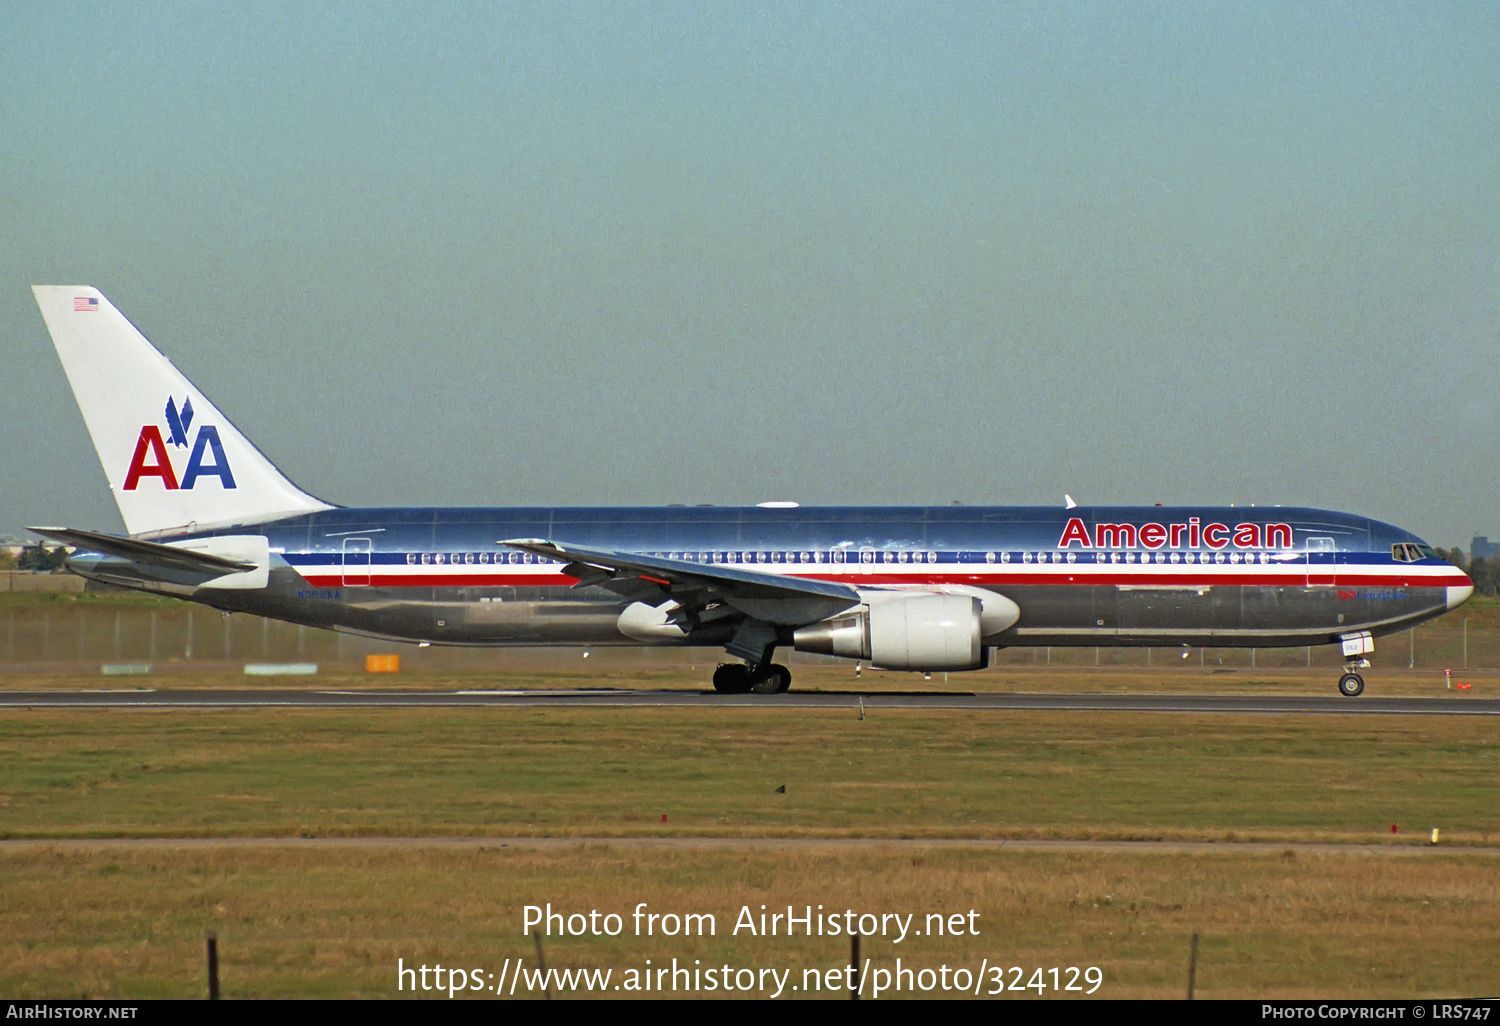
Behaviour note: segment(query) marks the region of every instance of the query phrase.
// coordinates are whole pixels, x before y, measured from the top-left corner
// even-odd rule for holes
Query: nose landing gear
[[[1345,661],[1345,671],[1339,680],[1338,687],[1341,694],[1346,697],[1356,697],[1364,691],[1364,680],[1356,671],[1370,666],[1369,660],[1364,657],[1373,652],[1373,636],[1368,630],[1340,637]]]
[[[1352,670],[1348,670],[1341,677],[1338,684],[1338,688],[1341,694],[1346,697],[1356,697],[1361,694],[1365,686],[1363,678],[1357,673]]]

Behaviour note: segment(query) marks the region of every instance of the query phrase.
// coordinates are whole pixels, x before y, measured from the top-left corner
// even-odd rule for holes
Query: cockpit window
[[[1415,546],[1420,555],[1419,558],[1434,559],[1438,559],[1442,558],[1438,554],[1432,547],[1425,544],[1420,544]]]
[[[1432,548],[1424,544],[1404,543],[1392,544],[1392,553],[1393,559],[1399,562],[1415,562],[1425,559],[1436,559],[1440,558]]]
[[[1409,562],[1413,561],[1408,554],[1407,547],[1404,543],[1397,543],[1392,545],[1392,556],[1395,561],[1400,562]]]

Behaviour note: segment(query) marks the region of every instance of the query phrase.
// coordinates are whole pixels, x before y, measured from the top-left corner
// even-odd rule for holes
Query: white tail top
[[[332,507],[297,488],[95,288],[84,286],[33,286],[33,290],[129,532],[136,536],[178,529],[250,523]]]

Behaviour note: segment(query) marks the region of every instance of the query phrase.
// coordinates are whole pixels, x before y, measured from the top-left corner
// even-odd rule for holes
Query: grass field
[[[853,711],[494,709],[475,710],[99,712],[39,710],[0,715],[0,833],[10,837],[481,835],[702,835],[1170,838],[1387,841],[1392,822],[1412,834],[1439,826],[1454,843],[1500,842],[1496,781],[1500,743],[1488,718],[1313,718],[1078,713],[990,714],[889,711],[860,720]]]
[[[393,849],[32,852],[5,856],[6,887],[0,893],[0,991],[8,996],[191,997],[204,994],[203,935],[210,928],[219,932],[225,996],[397,996],[396,961],[499,972],[506,959],[533,961],[535,948],[522,931],[524,905],[552,903],[563,912],[617,912],[625,925],[620,937],[549,938],[544,951],[552,968],[606,967],[616,973],[669,964],[791,969],[836,969],[849,959],[844,937],[757,937],[731,933],[740,908],[824,905],[827,909],[925,914],[977,911],[978,936],[866,938],[862,950],[876,968],[980,968],[982,963],[1034,968],[1099,966],[1104,976],[1097,997],[1182,997],[1191,934],[1200,932],[1199,997],[1351,997],[1494,994],[1500,911],[1500,860],[1452,853],[1393,857],[1285,852],[1204,855],[998,852],[798,849],[786,852],[637,851],[590,845],[559,851],[505,850],[497,845],[484,850]],[[716,914],[714,937],[636,937],[629,913],[642,900],[653,910]]]
[[[202,932],[219,930],[228,996],[396,995],[395,959],[497,972],[506,958],[535,957],[520,920],[526,903],[627,914],[636,905],[718,915],[719,934],[706,938],[556,938],[546,941],[550,966],[640,969],[647,958],[755,967],[833,969],[847,960],[847,939],[727,936],[740,905],[810,905],[917,914],[977,910],[980,936],[866,940],[874,967],[954,965],[1100,966],[1106,979],[1097,996],[1181,996],[1190,934],[1202,933],[1199,992],[1203,997],[1476,995],[1500,991],[1499,739],[1487,718],[1226,716],[1071,713],[836,712],[747,709],[488,710],[0,712],[0,835],[40,842],[0,850],[0,992],[8,996],[191,996],[202,993]],[[1227,842],[1211,854],[1130,850],[1040,851],[879,844],[880,839],[992,838],[1192,839]],[[296,848],[274,843],[283,838],[487,838],[481,846],[456,849],[433,844]],[[69,847],[67,838],[263,838],[211,848]],[[1095,672],[1040,669],[1032,680],[1091,679],[1099,689],[1165,690]],[[813,843],[781,848],[691,847],[692,839],[781,838]],[[576,847],[534,849],[517,838],[580,838]],[[631,838],[682,837],[688,848],[639,848]],[[873,838],[855,849],[818,845],[834,838]],[[1314,851],[1305,843],[1350,842],[1349,851]],[[460,682],[491,687],[515,683],[475,677]],[[1270,852],[1231,842],[1275,841]],[[1422,846],[1436,826],[1444,844]]]

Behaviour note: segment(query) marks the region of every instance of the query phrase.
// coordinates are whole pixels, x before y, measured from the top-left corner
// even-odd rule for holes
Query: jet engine
[[[795,650],[868,660],[874,665],[886,669],[928,671],[977,669],[987,663],[987,650],[983,645],[983,601],[968,594],[894,593],[862,593],[868,602],[848,612],[799,629],[792,635]]]

